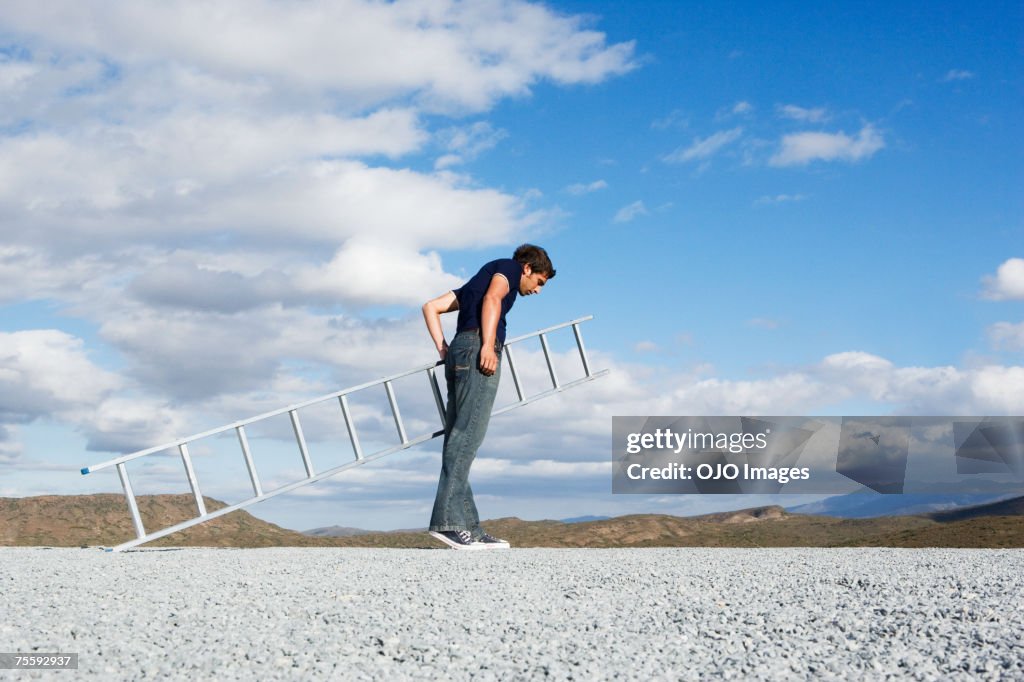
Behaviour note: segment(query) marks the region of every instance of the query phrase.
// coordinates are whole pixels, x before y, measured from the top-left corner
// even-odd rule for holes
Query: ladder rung
[[[446,426],[446,409],[441,394],[439,384],[437,378],[435,368],[427,368],[428,381],[430,385],[440,417],[442,426]]]
[[[513,381],[516,393],[519,400],[522,401],[524,397],[518,374],[516,371],[512,356],[511,349],[506,345],[503,350]]]
[[[408,439],[401,417],[397,402],[392,385],[390,381],[386,381],[384,384],[390,406],[392,410],[394,419],[400,439],[401,443],[407,443]]]
[[[552,383],[555,389],[559,389],[559,384],[550,353],[545,334],[540,334],[539,336]]]
[[[363,460],[364,456],[361,447],[357,434],[354,422],[351,415],[346,396],[341,394],[338,398],[349,435],[353,448],[355,456],[357,460]]]
[[[296,410],[290,410],[289,414],[293,428],[294,433],[299,447],[307,477],[314,477],[314,471],[306,443]]]
[[[252,457],[244,427],[240,425],[236,429],[238,438],[243,454],[254,493],[257,497],[263,494],[262,488]]]
[[[125,463],[116,464],[117,471],[124,490],[135,530],[138,537],[142,539],[146,535],[138,508],[137,503],[126,469]]]
[[[183,443],[179,445],[179,450],[190,486],[195,499],[198,511],[200,516],[206,516],[207,512],[193,467],[187,444]]]
[[[573,323],[572,328],[583,365],[584,371],[586,376],[591,376],[591,370],[586,353],[578,323]]]

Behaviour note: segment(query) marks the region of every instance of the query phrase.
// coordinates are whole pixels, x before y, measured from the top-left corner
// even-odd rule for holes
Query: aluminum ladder
[[[111,467],[116,468],[128,505],[137,537],[107,550],[120,552],[327,478],[346,470],[428,441],[444,434],[445,407],[435,369],[444,363],[439,361],[296,404],[82,468],[81,473],[85,475]],[[580,325],[594,316],[586,316],[507,340],[504,345],[503,354],[513,381],[517,401],[494,410],[491,416],[500,414],[604,376],[610,370],[592,371],[580,333]],[[144,528],[125,463],[177,446],[199,516],[171,526],[148,532]],[[230,431],[235,431],[253,491],[253,497],[214,511],[207,511],[189,452],[189,443]],[[246,434],[246,426],[288,413],[307,477],[268,491],[263,490]],[[354,454],[353,461],[316,473],[308,450],[298,413],[303,408],[334,399],[338,400]],[[383,384],[401,443],[370,454],[363,452],[346,396]],[[426,374],[441,420],[442,429],[409,438],[401,417],[393,386],[393,381],[421,372]],[[538,336],[553,388],[526,397],[509,346]],[[571,326],[583,366],[584,377],[566,383],[560,383],[552,359],[547,339],[547,334]]]

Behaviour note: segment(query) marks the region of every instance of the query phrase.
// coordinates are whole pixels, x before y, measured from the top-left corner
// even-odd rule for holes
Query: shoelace
[[[460,543],[468,545],[472,543],[472,536],[470,532],[465,530],[456,530],[454,532]]]

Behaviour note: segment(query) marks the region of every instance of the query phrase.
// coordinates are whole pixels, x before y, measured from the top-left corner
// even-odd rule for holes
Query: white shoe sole
[[[488,549],[488,545],[478,542],[474,542],[469,545],[464,545],[454,542],[442,533],[434,531],[428,531],[430,535],[444,543],[455,550],[467,550],[471,551]]]
[[[494,543],[478,543],[489,549],[510,549],[510,543],[506,542]]]

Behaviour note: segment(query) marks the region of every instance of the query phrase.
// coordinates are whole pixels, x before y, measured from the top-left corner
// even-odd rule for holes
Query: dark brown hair
[[[513,256],[514,260],[521,264],[528,264],[535,273],[545,274],[549,280],[555,276],[555,270],[547,253],[542,247],[530,244],[523,244],[516,249]]]

